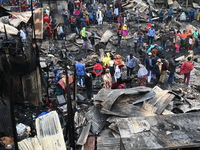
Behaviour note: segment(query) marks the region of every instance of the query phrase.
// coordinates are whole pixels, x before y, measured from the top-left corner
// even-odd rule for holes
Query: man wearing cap
[[[158,13],[159,19],[159,23],[162,23],[163,22],[164,12],[165,14],[163,7]]]
[[[168,11],[168,16],[166,24],[168,24],[168,22],[172,20],[172,15],[173,17],[174,12],[171,6],[170,9]]]
[[[159,82],[160,76],[161,76],[162,68],[162,64],[163,64],[161,60],[162,59],[157,59],[157,62],[154,66],[154,70],[156,75],[156,79],[155,84],[156,86]]]
[[[154,66],[152,57],[152,53],[150,51],[148,54],[148,58],[147,56],[145,63],[146,64],[146,68],[148,71],[147,81],[150,85],[151,81],[152,75],[153,66]]]
[[[180,63],[175,61],[176,57],[176,55],[172,55],[172,56],[169,61],[169,69],[168,69],[170,72],[168,80],[169,85],[170,83],[171,85],[174,79],[174,74],[176,70],[176,66],[180,65],[178,64]]]
[[[50,13],[50,8],[48,7],[47,6],[45,12],[49,17]]]

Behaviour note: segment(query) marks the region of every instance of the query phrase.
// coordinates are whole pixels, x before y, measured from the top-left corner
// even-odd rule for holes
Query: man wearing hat
[[[152,57],[152,53],[150,51],[148,54],[148,58],[147,56],[145,63],[146,64],[146,68],[148,71],[147,81],[150,85],[151,81],[152,75],[153,66],[154,66]]]
[[[170,9],[168,11],[168,16],[166,24],[168,24],[168,22],[172,20],[172,15],[173,17],[174,12],[171,6]]]
[[[163,64],[161,60],[162,59],[157,59],[157,63],[154,65],[154,69],[156,76],[155,86],[156,85],[159,83],[159,82],[162,70],[162,64]]]

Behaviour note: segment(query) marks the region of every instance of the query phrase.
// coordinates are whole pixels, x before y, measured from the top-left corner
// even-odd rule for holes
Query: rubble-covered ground
[[[87,101],[86,92],[84,88],[78,87],[76,97],[72,103],[75,113],[74,119],[75,125],[75,140],[77,149],[92,149],[103,150],[110,149],[114,150],[123,149],[129,150],[148,149],[176,149],[183,148],[200,147],[199,140],[199,123],[200,98],[199,94],[200,86],[199,80],[200,70],[200,60],[199,56],[193,56],[193,53],[189,53],[186,49],[182,48],[179,53],[175,53],[175,51],[163,52],[168,60],[172,54],[177,54],[177,60],[184,62],[188,56],[192,56],[195,69],[191,73],[190,84],[187,88],[183,83],[183,75],[179,74],[179,67],[177,67],[173,84],[169,85],[167,82],[154,87],[154,84],[147,85],[147,87],[137,87],[137,67],[134,71],[134,77],[131,79],[124,79],[128,89],[102,89],[99,87],[93,89],[93,101]],[[67,28],[65,40],[43,40],[37,42],[40,52],[40,63],[43,73],[51,79],[53,76],[52,68],[57,68],[62,73],[67,65],[69,74],[74,75],[74,65],[80,57],[87,68],[92,68],[97,59],[101,61],[107,51],[113,55],[120,54],[124,61],[128,54],[133,53],[136,58],[140,57],[133,49],[133,34],[139,27],[146,28],[148,23],[148,14],[146,9],[151,1],[134,0],[123,4],[124,9],[133,14],[133,9],[138,7],[141,12],[140,17],[140,23],[136,23],[131,20],[127,23],[129,30],[129,35],[127,40],[122,39],[120,49],[117,45],[117,25],[116,21],[110,26],[105,22],[101,25],[91,25],[87,27],[87,31],[95,33],[95,46],[96,52],[94,53],[91,43],[87,50],[82,48],[83,42],[79,35],[73,33]],[[27,106],[15,106],[15,116],[17,124],[17,130],[20,149],[24,150],[41,149],[51,149],[54,145],[56,148],[56,142],[60,140],[60,150],[69,146],[70,140],[69,134],[67,131],[67,126],[69,122],[69,118],[67,112],[66,99],[62,96],[55,95],[55,85],[50,83],[43,88],[43,96],[46,97],[46,86],[50,97],[48,103],[45,98],[40,106],[35,107]],[[183,31],[185,29],[199,29],[199,22],[195,21],[191,24],[187,22],[181,22],[177,20],[182,11],[186,12],[185,3],[179,5],[172,5],[175,10],[175,14],[172,21],[167,25],[158,23],[157,18],[158,8],[165,7],[163,4],[151,4],[154,15],[152,19],[156,29],[156,39],[154,43],[160,45],[160,31],[164,29],[167,30],[172,26],[177,30]],[[110,36],[104,43],[102,37],[108,31]],[[147,35],[145,35],[144,44],[145,49],[148,49],[147,40]],[[37,116],[42,113],[46,113],[41,117]],[[169,75],[169,71],[166,77],[166,82]],[[13,144],[12,138],[11,141],[8,145]],[[59,102],[63,100],[65,104]],[[73,84],[70,89],[73,90]]]

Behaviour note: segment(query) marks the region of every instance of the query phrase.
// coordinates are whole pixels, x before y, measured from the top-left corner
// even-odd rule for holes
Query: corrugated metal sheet
[[[99,108],[95,107],[93,107],[87,112],[85,117],[87,118],[88,122],[92,123],[91,124],[91,130],[93,134],[98,134],[103,128],[106,122],[107,116],[108,115],[104,115],[100,113]]]
[[[192,147],[199,147],[200,143],[199,139],[200,139],[199,129],[200,119],[199,121],[200,114],[198,113],[187,113],[189,114],[166,115],[162,115],[143,117],[128,118],[124,118],[118,119],[117,124],[117,125],[119,129],[123,144],[126,150],[136,150],[140,149],[145,150],[153,150],[158,149],[156,150],[165,149],[174,149]],[[138,133],[135,133],[135,129],[137,128]]]
[[[66,150],[66,145],[64,139],[63,133],[59,119],[56,111],[53,111],[49,113],[36,119],[36,125],[37,137],[33,138],[29,138],[22,141],[18,143],[20,150]]]
[[[98,137],[97,140],[97,150],[120,150],[120,138],[112,138]]]

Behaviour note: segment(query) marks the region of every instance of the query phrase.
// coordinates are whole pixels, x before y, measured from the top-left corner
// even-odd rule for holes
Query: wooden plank
[[[91,127],[91,123],[89,123],[85,126],[84,126],[80,136],[76,144],[79,145],[84,145],[86,143],[88,135],[89,135],[90,127]]]
[[[84,146],[84,150],[95,150],[95,145],[96,137],[94,136],[89,136],[87,139],[87,140]]]

